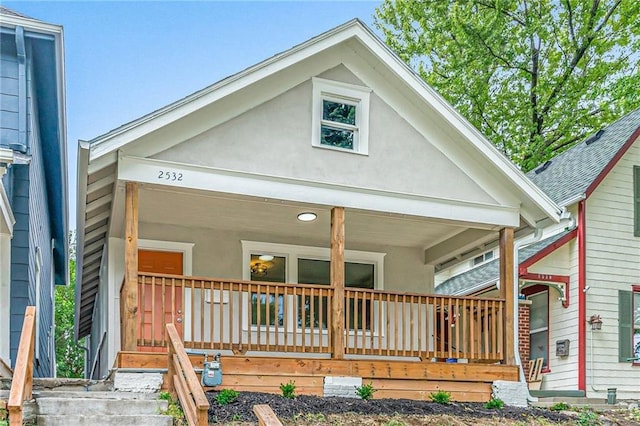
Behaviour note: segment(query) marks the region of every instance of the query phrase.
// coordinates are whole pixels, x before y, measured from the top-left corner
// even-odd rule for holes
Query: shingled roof
[[[435,288],[435,294],[463,295],[482,290],[494,285],[498,281],[499,275],[499,259],[495,259],[449,279],[445,281]],[[519,252],[518,259],[518,263],[521,264],[534,256],[542,250],[548,247],[568,234],[573,230],[567,230],[563,232],[522,248]]]
[[[526,175],[553,200],[561,206],[585,194],[590,186],[607,167],[629,139],[640,126],[640,108],[638,108],[559,155],[535,168]],[[499,276],[499,260],[495,259],[445,281],[434,290],[438,294],[451,294],[455,295],[466,294],[486,288],[496,283]],[[521,264],[571,231],[567,231],[524,248],[519,252],[518,261]]]
[[[589,187],[609,164],[635,131],[640,127],[640,107],[624,116],[604,129],[600,130],[583,141],[529,172],[527,176],[553,200],[561,206],[585,193]]]

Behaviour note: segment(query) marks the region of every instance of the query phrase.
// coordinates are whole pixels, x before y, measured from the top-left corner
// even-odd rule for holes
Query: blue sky
[[[291,47],[353,18],[358,18],[373,27],[373,13],[381,1],[324,1],[320,2],[300,1],[278,2],[274,1],[244,2],[200,1],[196,2],[166,1],[105,2],[83,1],[68,2],[50,1],[3,1],[4,6],[36,19],[64,26],[66,74],[67,128],[69,160],[70,204],[70,228],[75,230],[76,158],[78,139],[89,140]]]

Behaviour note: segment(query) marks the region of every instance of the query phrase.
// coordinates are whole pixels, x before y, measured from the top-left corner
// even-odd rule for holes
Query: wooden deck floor
[[[518,370],[516,366],[433,362],[370,360],[336,360],[328,359],[265,357],[228,356],[222,358],[223,383],[218,389],[230,388],[240,391],[250,391],[274,393],[280,393],[280,384],[295,380],[296,394],[323,395],[324,376],[347,376],[362,377],[364,383],[372,383],[376,390],[375,398],[404,398],[418,400],[428,400],[430,393],[440,390],[451,392],[453,400],[464,402],[483,402],[491,399],[491,385],[494,380],[518,381]],[[130,352],[120,352],[115,366],[121,368],[167,368],[167,355],[160,353]],[[190,355],[194,368],[202,368],[203,357],[199,355]]]

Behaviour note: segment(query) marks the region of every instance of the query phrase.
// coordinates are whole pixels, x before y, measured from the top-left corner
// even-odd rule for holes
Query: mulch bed
[[[571,419],[565,415],[552,411],[534,408],[527,408],[505,407],[499,410],[485,408],[483,403],[460,403],[440,404],[429,401],[419,401],[403,399],[375,399],[368,401],[349,398],[306,396],[298,396],[294,399],[286,399],[279,395],[253,392],[242,392],[234,402],[226,405],[219,405],[216,400],[217,392],[213,391],[206,394],[211,404],[209,412],[209,422],[214,423],[247,422],[258,422],[252,410],[255,404],[268,404],[280,419],[291,419],[310,414],[321,414],[326,415],[351,413],[366,415],[446,415],[464,418],[490,418],[497,419],[501,418],[524,421],[528,418],[535,417],[544,418],[551,423],[561,423]]]

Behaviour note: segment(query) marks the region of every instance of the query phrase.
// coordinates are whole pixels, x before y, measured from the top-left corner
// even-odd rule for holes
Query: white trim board
[[[160,160],[123,156],[118,163],[118,178],[123,181],[131,181],[185,188],[284,200],[289,201],[359,209],[463,222],[473,227],[518,227],[520,222],[520,209],[516,207],[433,197],[310,181],[274,176],[262,175]],[[169,172],[169,179],[165,178]]]

